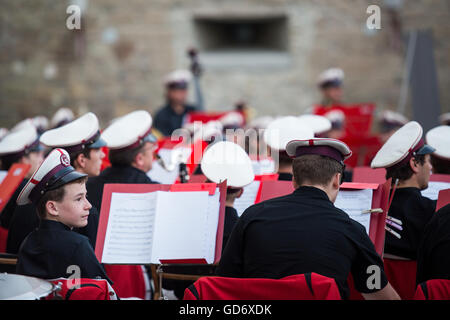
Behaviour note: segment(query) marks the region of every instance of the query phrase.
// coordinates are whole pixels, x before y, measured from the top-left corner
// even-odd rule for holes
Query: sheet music
[[[275,169],[275,165],[274,160],[269,158],[269,159],[256,160],[252,160],[252,165],[255,176],[256,175],[270,174],[274,173]]]
[[[422,196],[426,197],[432,200],[437,200],[438,198],[439,191],[450,188],[450,183],[448,182],[447,182],[430,181],[427,189],[421,191]]]
[[[208,206],[204,204],[208,202],[209,193],[207,191],[203,192],[170,192],[156,191],[158,195],[156,209],[157,214],[155,219],[154,242],[152,250],[152,263],[160,263],[160,259],[192,259],[205,258],[209,255],[205,250],[205,225],[207,224]]]
[[[220,189],[216,187],[216,191],[214,195],[209,195],[208,198],[207,217],[205,227],[204,236],[205,234],[203,245],[204,243],[204,251],[208,254],[205,256],[208,263],[210,264],[214,263],[216,243],[216,238],[219,221],[220,197]]]
[[[234,208],[237,210],[238,216],[241,216],[244,211],[249,207],[255,203],[257,194],[260,186],[261,181],[253,181],[252,183],[244,187],[244,189],[243,193],[240,198],[237,198],[234,203]]]
[[[0,185],[5,178],[8,172],[9,171],[0,170]]]
[[[153,230],[155,221],[156,199],[157,194],[156,193],[143,193],[139,194],[133,193],[112,193],[110,210],[102,258],[102,263],[131,264],[129,263],[142,264],[149,264],[151,258],[153,238]]]
[[[366,189],[364,190],[356,190],[352,191],[344,190],[340,190],[334,205],[342,210],[347,213],[350,217],[363,225],[366,229],[367,234],[369,234],[370,220],[371,214],[367,213],[365,214],[361,213],[366,210],[371,209],[372,203],[373,189]]]

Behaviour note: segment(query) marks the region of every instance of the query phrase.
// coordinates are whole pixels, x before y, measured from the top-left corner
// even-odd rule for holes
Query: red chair
[[[202,277],[185,290],[184,300],[340,300],[341,297],[335,280],[315,273],[310,273],[306,274],[294,275],[279,279],[243,278],[209,277]]]
[[[112,287],[116,293],[120,298],[128,298],[137,297],[135,298],[145,299],[146,293],[146,289],[145,280],[142,268],[140,265],[113,265],[105,264],[104,267],[107,274],[113,283]]]
[[[417,262],[412,260],[397,260],[388,258],[384,258],[384,267],[387,278],[390,283],[394,288],[403,300],[410,300],[414,297],[416,289],[416,282]]]
[[[414,300],[450,300],[450,280],[440,279],[432,279],[434,280],[429,280],[418,285],[414,296]]]
[[[56,292],[46,297],[46,300],[53,300],[57,299],[68,300],[117,300],[117,297],[114,291],[106,280],[86,279],[87,278],[75,279],[58,278],[58,279],[48,280],[56,285],[60,286],[60,289]]]

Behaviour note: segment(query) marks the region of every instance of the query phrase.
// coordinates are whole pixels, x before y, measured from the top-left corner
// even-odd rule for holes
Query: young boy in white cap
[[[352,273],[356,289],[367,299],[398,299],[398,295],[388,282],[383,269],[383,264],[363,226],[350,218],[347,214],[333,205],[338,193],[344,169],[343,161],[352,155],[350,149],[340,140],[314,138],[306,140],[295,140],[288,143],[286,150],[289,155],[295,158],[293,164],[294,186],[296,190],[292,194],[262,202],[250,207],[242,214],[234,228],[217,269],[217,275],[226,277],[265,278],[276,279],[296,274],[302,274],[314,272],[335,279],[343,299],[348,297],[349,291],[347,284],[348,274]],[[369,275],[367,271],[369,266],[376,266],[379,271],[379,284],[376,288],[367,285]]]
[[[42,162],[44,158],[43,153],[43,149],[39,142],[39,138],[36,129],[29,120],[21,129],[11,132],[0,141],[0,158],[1,170],[9,170],[14,163],[30,164],[31,167],[24,179],[15,192],[8,203],[0,214],[1,223],[2,227],[9,229],[10,225],[16,206],[16,201],[20,191],[25,185],[27,180]]]
[[[68,153],[71,160],[71,164],[78,172],[86,174],[90,177],[98,175],[104,155],[100,148],[106,146],[106,142],[101,138],[99,127],[98,119],[93,113],[89,112],[81,117],[60,127],[45,132],[40,138],[40,142],[45,146],[49,148],[64,148]],[[23,239],[39,225],[39,220],[35,213],[36,209],[32,203],[27,205],[16,207],[8,235],[7,246],[7,253],[17,254]],[[90,211],[87,226],[80,229],[74,229],[78,232],[88,237],[94,249],[98,227],[99,217],[97,208],[93,206]]]
[[[419,123],[412,121],[406,124],[394,133],[381,148],[371,162],[371,168],[386,168],[386,179],[392,178],[392,182],[395,188],[391,205],[389,209],[388,215],[401,221],[403,230],[399,231],[400,238],[390,233],[386,233],[385,248],[385,257],[416,259],[419,242],[425,226],[431,218],[436,209],[436,202],[422,196],[420,191],[427,188],[432,168],[430,161],[430,154],[436,150],[425,144],[422,138],[423,130]]]
[[[103,268],[97,259],[87,237],[72,231],[72,229],[84,227],[88,221],[89,210],[91,206],[86,197],[85,183],[88,175],[77,172],[70,164],[69,154],[64,149],[54,149],[48,156],[33,175],[21,192],[17,200],[18,206],[32,203],[36,206],[38,214],[41,220],[38,228],[27,236],[19,251],[16,273],[46,279],[72,276],[73,270],[77,270],[80,278],[97,278],[108,279]]]
[[[314,137],[314,133],[313,130],[297,117],[291,116],[279,118],[271,122],[266,129],[263,136],[265,144],[271,149],[271,155],[277,165],[278,180],[283,181],[292,181],[293,177],[292,172],[292,163],[293,159],[286,154],[286,146],[289,141],[296,139],[309,139]]]
[[[450,126],[444,125],[433,128],[426,135],[426,140],[427,144],[434,148],[435,152],[431,154],[431,163],[433,167],[433,173],[438,174],[450,174]]]
[[[137,110],[117,119],[102,133],[102,137],[107,143],[109,150],[109,159],[112,166],[107,168],[101,172],[99,176],[90,178],[87,183],[87,188],[90,202],[100,211],[104,184],[111,183],[126,183],[130,184],[149,183],[156,183],[147,176],[147,172],[152,168],[153,154],[156,148],[156,139],[151,133],[152,119],[149,113],[143,110]]]

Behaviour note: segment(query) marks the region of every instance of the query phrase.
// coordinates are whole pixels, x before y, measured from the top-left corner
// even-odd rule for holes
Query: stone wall
[[[397,15],[390,13],[385,1],[365,0],[306,0],[302,1],[272,0],[130,0],[126,1],[96,0],[76,2],[87,6],[82,13],[82,27],[80,31],[66,29],[68,1],[38,0],[0,0],[0,126],[10,127],[22,118],[42,114],[50,117],[60,106],[68,106],[80,115],[88,110],[95,112],[103,125],[116,116],[137,108],[145,108],[153,113],[164,102],[163,77],[175,68],[186,68],[190,65],[185,51],[192,46],[199,46],[200,42],[194,26],[194,18],[200,16],[237,17],[261,17],[275,13],[285,15],[288,43],[286,52],[250,55],[246,52],[208,54],[200,51],[200,57],[205,69],[201,82],[208,110],[228,110],[239,100],[245,100],[257,115],[300,114],[321,98],[315,84],[318,74],[325,68],[339,66],[345,70],[345,101],[350,102],[375,102],[380,109],[397,107],[402,80],[405,52],[402,36],[409,30],[429,28],[433,30],[441,107],[445,111],[450,111],[450,39],[450,3],[446,0],[405,0]],[[371,32],[365,28],[368,4],[378,4],[382,9],[381,30]]]

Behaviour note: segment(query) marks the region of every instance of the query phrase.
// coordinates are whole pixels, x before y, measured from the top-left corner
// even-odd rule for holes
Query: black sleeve
[[[384,265],[382,259],[376,251],[374,246],[367,234],[363,226],[355,223],[354,231],[352,230],[355,234],[356,256],[352,264],[351,271],[354,281],[356,290],[357,290],[361,293],[374,293],[384,288],[388,283],[386,275],[384,271]]]
[[[247,218],[254,206],[252,206],[244,211],[244,212],[238,220],[233,229],[226,245],[223,251],[219,264],[216,270],[216,274],[220,276],[231,277],[243,277],[244,269],[244,256],[243,258],[244,250],[244,244],[245,230],[248,223]]]
[[[104,269],[97,259],[88,239],[85,239],[85,241],[81,241],[80,243],[74,252],[74,260],[81,270],[81,278],[87,278],[94,279],[98,278],[105,279],[112,285],[112,281],[108,278]]]

